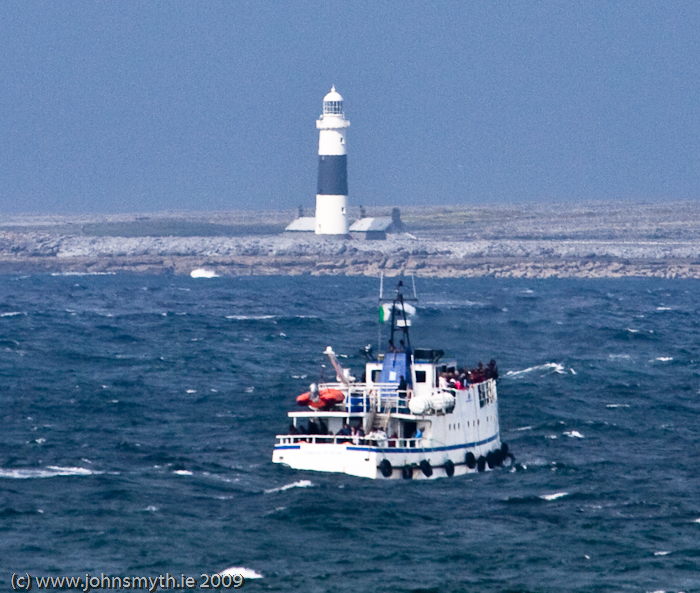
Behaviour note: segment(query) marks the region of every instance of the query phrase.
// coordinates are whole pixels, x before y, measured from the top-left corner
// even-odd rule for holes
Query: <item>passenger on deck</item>
[[[406,350],[405,344],[404,340],[400,340],[400,344],[398,350],[398,352],[405,352]]]
[[[461,383],[463,388],[466,389],[468,385],[468,369],[464,368],[460,370],[459,378],[460,382]]]
[[[389,441],[388,446],[392,448],[397,446],[398,439],[398,435],[395,431],[390,438]]]
[[[307,434],[312,435],[316,435],[320,434],[319,431],[318,425],[317,425],[315,420],[313,418],[309,420]]]
[[[328,428],[325,422],[321,419],[319,419],[318,424],[318,434],[321,435],[327,435],[328,433]]]
[[[386,441],[387,439],[387,435],[385,431],[381,428],[374,432],[375,438],[376,441],[381,443],[382,441]]]
[[[420,428],[417,428],[412,438],[417,439],[421,439],[423,435],[422,436],[422,432]]]
[[[393,339],[390,339],[389,342],[389,352],[395,353],[397,350],[394,344]]]
[[[365,435],[361,425],[353,425],[351,428],[351,432],[353,439],[353,443],[357,445],[360,444],[360,439],[362,439]]]
[[[299,432],[293,423],[289,425],[288,434],[291,435],[295,435],[299,434]]]
[[[407,387],[407,383],[404,376],[402,374],[400,377],[400,381],[398,387],[398,393],[399,397],[405,397],[406,395]]]
[[[482,362],[478,362],[478,368],[472,371],[471,374],[473,379],[472,382],[475,383],[483,382],[486,378],[485,374],[485,370]]]
[[[445,375],[441,373],[439,376],[438,381],[438,385],[440,389],[447,389],[448,387],[448,383],[447,379]]]
[[[341,436],[341,437],[345,436],[350,437],[352,436],[352,432],[350,428],[347,423],[344,423],[342,428],[338,431],[337,436]],[[343,443],[351,441],[351,438],[343,439],[337,439],[338,444],[339,443]]]
[[[498,378],[498,370],[495,359],[491,359],[487,366],[485,371],[487,379],[494,379],[494,380]]]

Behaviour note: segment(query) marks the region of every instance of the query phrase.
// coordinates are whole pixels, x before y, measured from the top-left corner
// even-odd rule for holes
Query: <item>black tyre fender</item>
[[[486,456],[486,462],[489,468],[490,469],[494,469],[496,466],[495,458],[495,454],[494,451],[489,451]]]
[[[485,457],[484,456],[480,456],[477,461],[477,463],[478,471],[481,472],[485,471],[487,463],[487,461]]]
[[[494,457],[494,461],[496,466],[502,466],[503,460],[503,455],[500,449],[499,447],[499,449],[495,449],[493,453]]]
[[[390,461],[387,459],[383,459],[378,466],[381,473],[386,479],[391,476],[393,472],[393,468]]]
[[[455,468],[454,464],[451,460],[447,460],[444,465],[445,472],[448,477],[452,477],[454,474]]]
[[[502,458],[504,459],[507,457],[509,449],[508,444],[504,442],[501,444],[500,451],[501,449]]]
[[[466,455],[466,464],[469,469],[474,469],[477,465],[477,461],[475,456],[473,452],[469,451]]]
[[[429,461],[427,460],[422,460],[420,463],[420,467],[423,473],[426,477],[431,477],[433,473],[433,470]]]
[[[404,466],[402,469],[402,478],[405,479],[412,479],[413,477],[413,468],[409,466]]]

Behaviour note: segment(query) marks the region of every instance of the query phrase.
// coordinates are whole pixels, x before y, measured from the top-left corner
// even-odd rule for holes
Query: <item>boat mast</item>
[[[403,275],[399,281],[394,298],[383,297],[383,272],[380,277],[380,309],[385,304],[391,303],[391,331],[389,345],[398,348],[397,344],[394,341],[395,333],[400,332],[406,348],[411,348],[409,329],[410,322],[406,313],[405,303],[409,301],[418,302],[415,286],[415,278],[412,276],[414,297],[405,297],[403,293],[404,289]],[[381,352],[381,322],[382,318],[380,317],[378,336],[378,352]]]

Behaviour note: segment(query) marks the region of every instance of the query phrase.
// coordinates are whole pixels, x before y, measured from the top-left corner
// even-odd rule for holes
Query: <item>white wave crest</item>
[[[24,312],[6,312],[4,313],[0,313],[0,317],[12,317],[16,316],[25,315],[26,317],[26,313]]]
[[[177,475],[184,476],[192,476],[193,474],[193,472],[186,470],[177,470],[173,472]]]
[[[299,480],[299,481],[279,487],[265,490],[265,493],[271,493],[284,491],[288,490],[292,488],[303,488],[312,487],[313,483],[309,480]]]
[[[659,361],[664,362],[668,362],[673,360],[673,357],[657,357],[656,360]]]
[[[199,268],[192,271],[190,275],[193,278],[215,278],[219,277],[215,272],[211,270],[207,270],[203,268]]]
[[[252,569],[244,567],[231,567],[219,572],[218,574],[223,575],[234,575],[238,574],[242,575],[246,579],[258,579],[265,578],[261,574]]]
[[[606,408],[612,408],[610,409],[617,408],[628,408],[631,406],[628,404],[606,404]]]
[[[506,376],[514,377],[520,375],[539,370],[552,370],[559,374],[565,374],[566,372],[563,366],[560,364],[552,362],[549,362],[542,365],[535,366],[527,368],[522,370],[516,371],[507,371]]]
[[[73,467],[47,466],[49,467],[38,469],[4,469],[0,468],[0,478],[20,479],[43,478],[47,478],[59,476],[86,476],[99,474],[103,472],[93,471],[85,468]]]
[[[275,317],[272,315],[252,315],[248,316],[244,315],[228,315],[225,319],[242,320],[259,320],[272,319]]]
[[[580,432],[573,430],[562,433],[566,436],[574,438],[584,438],[584,437]]]
[[[558,499],[568,495],[570,493],[566,492],[558,492],[556,493],[541,495],[538,497],[546,501],[550,501]]]
[[[655,553],[654,551],[654,556],[665,556],[671,554],[671,552],[669,551],[656,551]]]

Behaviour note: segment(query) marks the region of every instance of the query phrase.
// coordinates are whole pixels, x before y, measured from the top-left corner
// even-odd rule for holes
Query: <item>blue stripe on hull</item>
[[[348,446],[346,450],[353,451],[366,451],[386,453],[423,453],[453,450],[464,448],[466,449],[487,444],[497,439],[500,435],[496,434],[489,438],[481,441],[441,447],[429,448],[384,448],[356,446]],[[301,445],[278,445],[274,449],[299,449]]]
[[[347,174],[347,155],[319,155],[319,162],[317,192],[318,195],[348,195]]]

